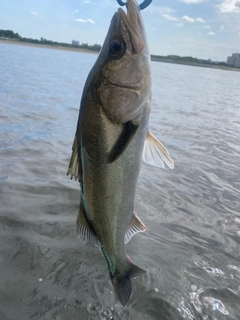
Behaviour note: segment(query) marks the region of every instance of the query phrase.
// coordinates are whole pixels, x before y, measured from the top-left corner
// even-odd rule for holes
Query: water
[[[153,62],[153,99],[150,126],[152,131],[167,147],[175,161],[175,170],[161,170],[143,164],[139,179],[135,210],[147,226],[147,232],[135,236],[127,246],[128,254],[137,265],[147,270],[146,274],[133,280],[133,293],[127,309],[114,305],[115,298],[107,270],[107,264],[101,252],[85,245],[76,238],[75,225],[79,202],[79,187],[77,182],[69,180],[66,175],[78,114],[79,102],[86,77],[95,60],[96,55],[13,45],[0,44],[0,225],[0,320],[51,319],[61,320],[80,319],[167,320],[190,319],[209,320],[240,319],[240,179],[240,142],[240,97],[239,93],[240,73],[234,72],[176,65]]]

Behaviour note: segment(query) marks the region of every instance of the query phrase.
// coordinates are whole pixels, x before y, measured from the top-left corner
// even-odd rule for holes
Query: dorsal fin
[[[168,151],[156,137],[149,131],[148,132],[145,141],[144,145],[143,156],[143,161],[148,164],[159,167],[164,168],[164,161],[168,166],[169,168],[173,169],[174,167],[174,162],[170,155]]]
[[[94,231],[88,221],[86,215],[83,205],[83,202],[81,198],[80,208],[79,206],[79,211],[76,224],[76,230],[79,238],[84,242],[90,244],[95,247],[100,248],[101,246],[99,241]]]
[[[122,132],[113,148],[112,149],[109,155],[108,159],[108,163],[111,163],[115,161],[124,151],[134,136],[137,130],[138,126],[133,124],[131,121],[128,121],[128,122],[124,124],[123,132]]]
[[[77,136],[75,136],[72,147],[72,153],[68,168],[67,175],[71,174],[70,175],[72,180],[73,179],[78,180],[80,183],[81,177],[81,159],[79,153],[79,149]]]
[[[144,232],[146,231],[146,227],[137,215],[138,214],[134,213],[130,224],[129,228],[125,234],[125,239],[124,237],[125,244],[129,242],[133,236],[134,235],[139,232]]]

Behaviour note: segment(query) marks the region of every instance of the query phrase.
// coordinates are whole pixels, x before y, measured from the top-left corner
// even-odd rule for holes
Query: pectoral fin
[[[131,121],[128,121],[128,122],[124,124],[123,132],[121,134],[118,139],[116,143],[113,147],[109,155],[108,159],[108,163],[111,163],[115,161],[124,151],[134,136],[137,130],[138,126],[133,124]]]
[[[129,228],[125,234],[125,238],[124,239],[126,245],[136,233],[140,232],[144,232],[146,231],[146,227],[137,215],[138,214],[134,213],[130,224]]]
[[[75,178],[75,182],[77,179],[80,183],[81,175],[81,161],[79,153],[79,149],[77,136],[75,136],[73,143],[72,149],[72,153],[71,158],[69,164],[67,175],[69,175],[70,173],[71,179],[74,178]]]
[[[100,243],[90,225],[86,217],[86,215],[82,202],[82,198],[81,200],[78,217],[77,216],[76,230],[79,238],[84,242],[89,244],[95,247],[99,248],[101,247]]]
[[[170,155],[168,151],[154,135],[149,131],[148,132],[145,141],[143,153],[143,160],[144,162],[153,166],[162,167],[160,168],[165,168],[164,162],[166,163],[169,168],[173,169],[174,167],[174,162]]]

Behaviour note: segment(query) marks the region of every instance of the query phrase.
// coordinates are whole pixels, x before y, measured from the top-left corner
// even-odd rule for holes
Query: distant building
[[[72,40],[72,45],[78,45],[79,47],[79,41]]]
[[[198,62],[201,63],[207,64],[205,63],[209,64],[207,63],[212,63],[211,59],[206,60],[208,59],[198,59]]]
[[[240,54],[238,53],[233,53],[232,56],[227,58],[227,64],[231,66],[240,67]]]

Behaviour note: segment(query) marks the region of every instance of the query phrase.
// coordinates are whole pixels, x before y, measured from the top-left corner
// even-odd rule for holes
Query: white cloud
[[[88,23],[95,24],[95,22],[91,19],[83,19],[79,18],[81,19],[74,19],[75,22],[84,23]]]
[[[240,31],[238,35],[240,38]]]
[[[35,15],[39,15],[40,14],[34,11],[29,12],[32,13],[30,14],[37,16]]]
[[[210,29],[210,26],[204,26],[204,28],[209,29]]]
[[[224,30],[225,29],[223,24],[222,26],[221,24],[220,29],[220,30]]]
[[[91,0],[84,0],[83,3],[88,4],[86,3],[91,3]]]
[[[179,19],[175,17],[168,14],[162,14],[162,17],[167,20],[170,21],[179,21]]]
[[[211,36],[215,36],[216,34],[214,32],[210,31],[207,35]]]
[[[196,18],[195,21],[202,23],[206,23],[206,22],[203,18],[199,17],[200,18]]]
[[[74,14],[79,12],[78,8],[77,10],[76,8],[72,13]]]
[[[182,17],[182,21],[183,20],[190,23],[194,23],[194,19],[189,17],[185,15],[185,16]]]
[[[219,8],[220,12],[240,12],[240,0],[223,0],[221,4],[217,6]]]
[[[188,4],[197,4],[202,2],[206,2],[208,0],[178,0],[181,2]]]

